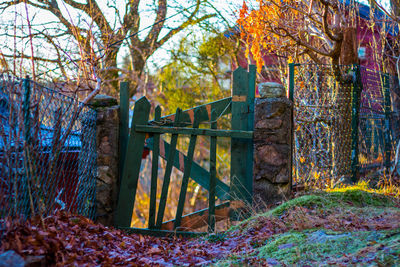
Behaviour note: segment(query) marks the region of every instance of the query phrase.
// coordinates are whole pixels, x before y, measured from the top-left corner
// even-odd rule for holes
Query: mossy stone
[[[89,103],[89,105],[93,108],[109,107],[118,105],[118,103],[117,99],[111,96],[105,95],[103,95],[99,94],[101,95],[96,95]]]

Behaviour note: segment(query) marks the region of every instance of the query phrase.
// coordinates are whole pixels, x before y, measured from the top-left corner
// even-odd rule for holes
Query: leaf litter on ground
[[[390,198],[383,199],[370,193],[352,192],[365,200],[357,201],[352,195],[325,193],[293,199],[266,213],[256,215],[225,232],[197,238],[169,237],[156,237],[133,234],[128,234],[120,230],[94,223],[85,217],[59,212],[42,220],[38,217],[25,221],[6,221],[4,229],[0,229],[0,253],[12,250],[25,258],[32,256],[44,256],[48,266],[177,266],[212,265],[228,266],[233,265],[286,265],[290,264],[313,265],[333,265],[384,263],[400,263],[400,207],[397,201]],[[338,247],[351,247],[353,250],[337,252],[328,244],[333,242]]]

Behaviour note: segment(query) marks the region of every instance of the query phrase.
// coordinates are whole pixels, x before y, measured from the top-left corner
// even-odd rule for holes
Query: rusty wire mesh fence
[[[47,216],[56,210],[61,209],[86,216],[90,218],[94,217],[94,209],[96,166],[96,115],[95,111],[74,99],[49,88],[40,85],[28,79],[21,79],[5,74],[0,74],[0,219],[11,218],[26,218],[37,214]]]
[[[337,183],[345,181],[355,181],[361,177],[375,177],[384,175],[393,165],[394,155],[398,137],[399,121],[398,97],[399,89],[397,78],[389,75],[373,71],[361,66],[341,66],[306,64],[295,64],[291,66],[290,75],[292,81],[290,89],[294,106],[294,119],[293,172],[294,184],[307,184],[322,187],[334,187]]]

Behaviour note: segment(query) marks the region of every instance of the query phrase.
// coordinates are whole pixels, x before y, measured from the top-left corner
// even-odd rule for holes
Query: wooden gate
[[[254,100],[255,90],[255,66],[251,65],[248,72],[241,67],[233,72],[233,85],[232,96],[218,101],[199,106],[183,111],[178,109],[174,115],[161,116],[161,109],[158,105],[155,109],[154,119],[149,121],[150,109],[151,105],[145,97],[140,98],[135,104],[129,136],[128,135],[128,108],[127,86],[121,86],[121,160],[122,171],[118,204],[115,219],[115,226],[124,229],[129,229],[135,232],[153,234],[160,234],[179,233],[181,225],[190,225],[192,229],[198,228],[208,224],[209,231],[214,231],[216,218],[225,218],[229,216],[234,219],[238,219],[239,210],[250,204],[252,199],[253,147]],[[142,159],[142,154],[145,147],[152,151],[151,183],[148,220],[148,228],[131,228],[131,222]],[[226,184],[216,177],[216,163],[217,137],[231,137],[231,173],[230,185]],[[208,208],[183,216],[183,210],[190,177],[209,192],[209,199]],[[175,219],[167,222],[163,221],[173,166],[183,172],[183,177]],[[210,158],[209,171],[193,161],[197,136],[208,136],[210,140]],[[159,157],[166,159],[166,164],[162,188],[158,208],[156,213],[156,198]],[[189,145],[186,155],[176,149],[178,135],[189,135]],[[217,129],[217,120],[223,116],[231,113],[231,130]],[[166,133],[171,134],[171,138],[169,143],[159,137]],[[216,197],[227,202],[220,205],[215,205]],[[204,122],[209,128],[198,128]]]

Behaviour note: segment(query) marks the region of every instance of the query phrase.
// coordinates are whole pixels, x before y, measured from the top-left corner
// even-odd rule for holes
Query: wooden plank
[[[216,176],[216,164],[217,142],[217,137],[213,136],[211,137],[210,138],[210,178],[209,199],[209,203],[208,226],[208,231],[210,232],[214,232],[215,230],[215,198]],[[217,120],[216,122],[217,116],[215,110],[213,110],[211,116],[211,129],[217,129]]]
[[[119,169],[120,179],[121,181],[122,177],[124,163],[129,136],[129,83],[127,82],[121,82],[120,85],[120,119],[119,140],[120,152]]]
[[[172,134],[170,148],[168,156],[167,161],[162,188],[162,190],[159,207],[157,217],[156,228],[160,228],[163,220],[164,214],[167,198],[171,174],[174,160],[176,151],[176,147],[178,136],[178,134]],[[175,121],[174,123],[177,124],[179,123],[181,112],[182,111],[178,108],[176,112]]]
[[[156,205],[157,182],[158,173],[159,153],[160,134],[154,134],[153,137],[152,163],[151,185],[150,192],[150,201],[149,214],[148,227],[151,229],[155,227]],[[154,121],[159,122],[161,117],[161,109],[158,105],[155,109],[155,117]]]
[[[254,131],[254,110],[255,100],[256,66],[254,65],[249,65],[248,78],[248,84],[247,91],[248,99],[247,97],[248,112],[242,115],[247,116],[247,128],[246,130],[250,131]],[[247,200],[250,205],[252,203],[253,193],[253,169],[254,149],[253,140],[246,140],[246,174],[245,183],[246,191],[249,192]]]
[[[148,121],[150,109],[150,104],[146,97],[141,97],[136,103],[134,109],[134,114],[132,120],[132,126],[127,150],[121,183],[115,219],[115,225],[118,227],[130,227],[134,205],[139,174],[145,140],[145,133],[140,133],[134,132],[134,126],[137,124],[144,124]]]
[[[209,179],[210,173],[198,164],[195,162],[193,162],[192,165],[190,177],[200,185],[207,190],[209,190]],[[221,200],[229,200],[229,186],[220,180],[216,178],[216,196]],[[176,152],[174,163],[174,167],[182,171],[184,170],[184,166],[181,166],[179,158],[184,158],[186,161],[186,155],[179,151]],[[162,140],[160,145],[165,149],[160,151],[160,155],[164,160],[168,154],[170,145],[166,141]],[[151,151],[153,148],[153,141],[151,137],[147,141],[146,145]]]
[[[207,225],[208,223],[208,207],[207,209],[203,209],[190,214],[185,215],[182,217],[181,226],[183,228],[194,230]],[[229,214],[229,202],[228,202],[215,206],[215,220],[216,222],[224,220],[228,218]],[[175,220],[170,220],[162,224],[161,230],[173,230]]]
[[[229,97],[220,100],[202,105],[183,111],[181,116],[180,123],[185,123],[190,126],[193,122],[191,114],[194,114],[197,110],[200,115],[200,123],[210,120],[211,112],[211,108],[217,111],[218,117],[232,113],[231,112],[231,108],[230,104],[232,99],[233,98]],[[165,126],[171,126],[175,115],[171,114],[161,118],[165,121]]]
[[[252,155],[250,158],[250,153],[252,154],[252,140],[247,140],[235,138],[231,138],[231,188],[230,190],[231,200],[237,202],[237,206],[244,206],[250,204],[252,199],[252,172],[253,164]],[[250,102],[232,102],[232,122],[231,124],[232,130],[244,131],[248,131],[250,127],[249,118],[250,108]],[[238,95],[247,95],[250,100],[249,93],[253,88],[249,88],[249,72],[240,67],[234,71],[233,78],[233,96]],[[231,219],[236,220],[243,219],[238,217],[240,213],[233,210],[231,214]]]
[[[183,176],[181,187],[180,195],[179,197],[176,215],[174,226],[174,229],[176,229],[180,226],[184,207],[189,179],[189,175],[190,175],[194,152],[197,139],[197,135],[191,135],[190,138],[187,156],[185,160]],[[194,115],[193,129],[194,128],[198,128],[200,123],[200,115],[198,110]]]
[[[247,103],[249,107],[248,120],[248,125],[247,129],[251,131],[255,130],[254,129],[254,106],[255,96],[256,70],[256,66],[254,65],[249,65],[248,84],[248,92]],[[253,154],[250,155],[253,157]]]
[[[139,125],[135,125],[135,132],[152,133],[169,133],[173,134],[192,135],[214,136],[221,137],[230,137],[238,139],[253,139],[253,131],[233,130],[227,130],[205,129],[188,128],[182,127],[167,127],[159,126]]]

